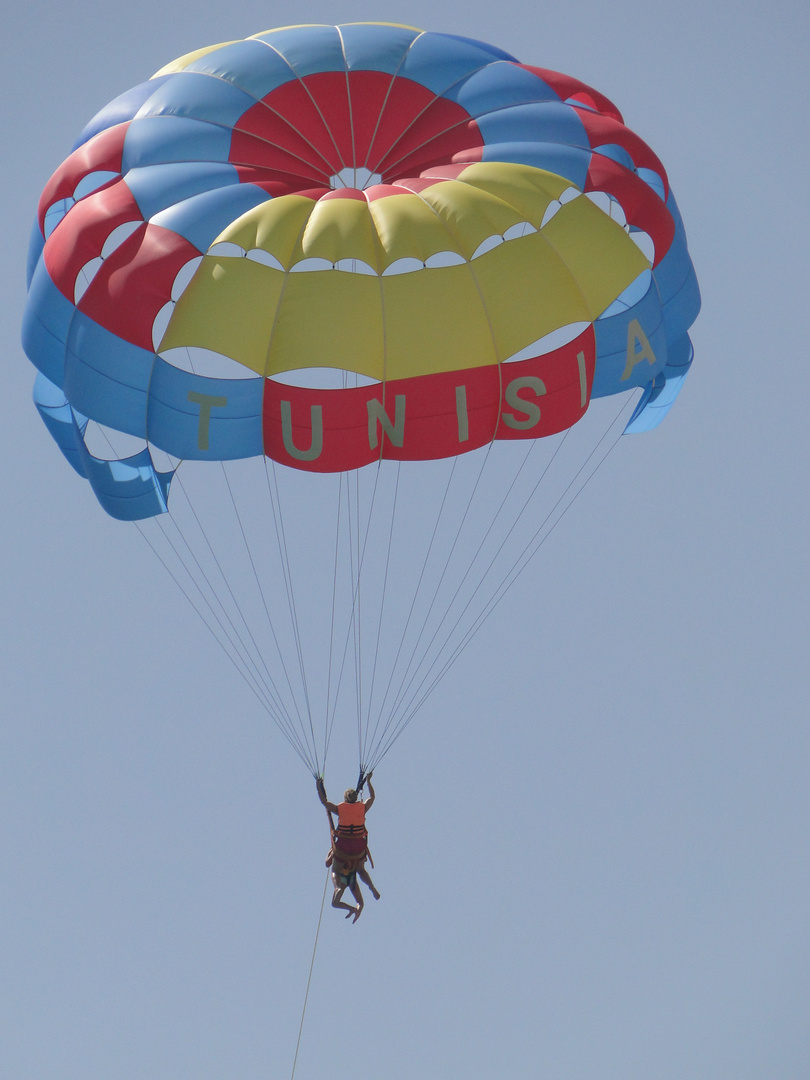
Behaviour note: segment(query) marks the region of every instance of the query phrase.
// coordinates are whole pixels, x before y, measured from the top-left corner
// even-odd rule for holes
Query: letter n
[[[395,417],[392,423],[380,401],[376,399],[371,399],[367,401],[368,417],[368,433],[370,450],[376,448],[379,443],[377,425],[379,423],[392,445],[402,448],[404,441],[405,406],[406,396],[397,394],[395,398]]]

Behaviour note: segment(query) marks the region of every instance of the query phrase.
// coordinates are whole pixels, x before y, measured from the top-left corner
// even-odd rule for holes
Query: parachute
[[[110,103],[92,119],[43,191],[31,242],[23,346],[37,369],[34,402],[61,451],[110,516],[135,523],[266,710],[314,775],[321,774],[338,717],[356,718],[360,771],[374,768],[517,577],[601,460],[604,433],[571,464],[566,458],[597,398],[638,399],[625,431],[649,431],[666,415],[692,362],[689,329],[701,305],[681,219],[663,165],[604,96],[573,78],[524,63],[488,44],[396,24],[286,27],[188,53]]]

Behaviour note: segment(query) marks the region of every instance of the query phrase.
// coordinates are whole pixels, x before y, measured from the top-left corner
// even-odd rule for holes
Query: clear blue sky
[[[33,372],[19,345],[27,238],[40,190],[88,118],[109,100],[186,50],[289,23],[382,19],[482,38],[531,63],[576,75],[608,95],[666,164],[686,225],[705,305],[693,332],[697,359],[673,412],[656,433],[624,439],[545,549],[378,771],[372,836],[381,898],[354,927],[325,911],[295,1077],[311,1080],[352,1072],[385,1080],[437,1077],[471,1080],[801,1080],[810,1074],[808,796],[808,372],[805,335],[808,277],[807,7],[800,3],[717,5],[689,2],[552,5],[460,3],[165,4],[150,0],[128,7],[80,1],[7,7],[0,18],[6,44],[3,177],[4,508],[0,521],[0,682],[0,1073],[11,1080],[255,1080],[290,1076],[324,882],[325,824],[310,778],[165,579],[139,534],[106,518],[57,452],[29,401]],[[327,773],[335,792],[354,777]]]

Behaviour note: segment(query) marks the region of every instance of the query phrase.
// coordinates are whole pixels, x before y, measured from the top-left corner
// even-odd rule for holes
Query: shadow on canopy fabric
[[[648,431],[666,415],[692,362],[688,331],[701,305],[682,223],[663,165],[603,95],[568,76],[529,65],[486,43],[384,23],[287,27],[188,53],[100,110],[44,189],[31,243],[23,345],[38,370],[35,403],[58,445],[110,515],[124,520],[179,519],[174,492],[180,462],[203,462],[201,503],[236,506],[224,462],[258,459],[259,483],[244,496],[249,508],[265,491],[281,561],[274,583],[262,583],[255,564],[247,574],[271,630],[267,646],[244,623],[245,602],[225,616],[234,587],[214,596],[224,556],[203,569],[212,540],[203,532],[201,554],[185,550],[201,516],[160,555],[219,641],[310,768],[321,770],[346,668],[352,668],[361,765],[373,766],[502,591],[498,585],[477,608],[464,589],[481,590],[480,567],[504,493],[521,489],[499,473],[489,507],[477,506],[484,486],[467,486],[445,554],[449,561],[470,521],[486,522],[448,596],[463,614],[448,617],[443,592],[453,573],[439,568],[433,546],[422,551],[395,645],[382,644],[392,620],[389,576],[402,462],[420,462],[406,535],[434,538],[453,498],[442,494],[432,516],[418,528],[419,491],[444,458],[451,476],[505,459],[492,445],[564,438],[597,398],[641,392],[626,431]],[[329,532],[334,555],[311,555],[331,567],[324,584],[331,637],[308,661],[281,504],[283,486],[293,506],[308,505],[315,521],[308,534]],[[418,688],[394,719],[386,712],[396,685]],[[312,702],[306,665],[326,674],[319,707]],[[384,698],[376,674],[386,647],[394,673]],[[374,508],[387,500],[389,519],[374,543]],[[286,646],[272,624],[280,609],[290,620]],[[374,618],[361,620],[362,599],[373,594]],[[370,589],[372,550],[379,549],[377,585]],[[427,597],[425,622],[414,616],[420,592]],[[313,713],[324,715],[323,739],[315,738]],[[345,588],[336,585],[340,560],[348,565]],[[528,467],[531,497],[542,471]],[[325,499],[335,520],[325,531]],[[427,639],[437,648],[420,664]],[[285,596],[268,599],[280,579]],[[300,570],[309,592],[311,565]]]

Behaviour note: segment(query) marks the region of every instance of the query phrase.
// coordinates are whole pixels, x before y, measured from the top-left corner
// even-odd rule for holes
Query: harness
[[[341,846],[341,840],[350,838],[341,834],[340,830],[332,828],[330,818],[331,846],[332,865],[339,873],[338,864],[348,873],[356,871],[358,867],[367,858],[373,869],[374,865],[368,845],[368,835],[366,829],[354,834],[352,838],[362,842],[362,848],[359,844],[356,850],[352,851]]]
[[[343,818],[343,822],[335,826],[330,811],[326,810],[330,828],[331,849],[327,857],[327,865],[331,866],[341,879],[341,883],[350,887],[358,869],[367,858],[373,870],[374,864],[368,845],[368,833],[364,823],[365,815],[363,804],[350,804],[344,803],[340,805],[344,812],[338,816]],[[350,808],[347,814],[345,807]]]

